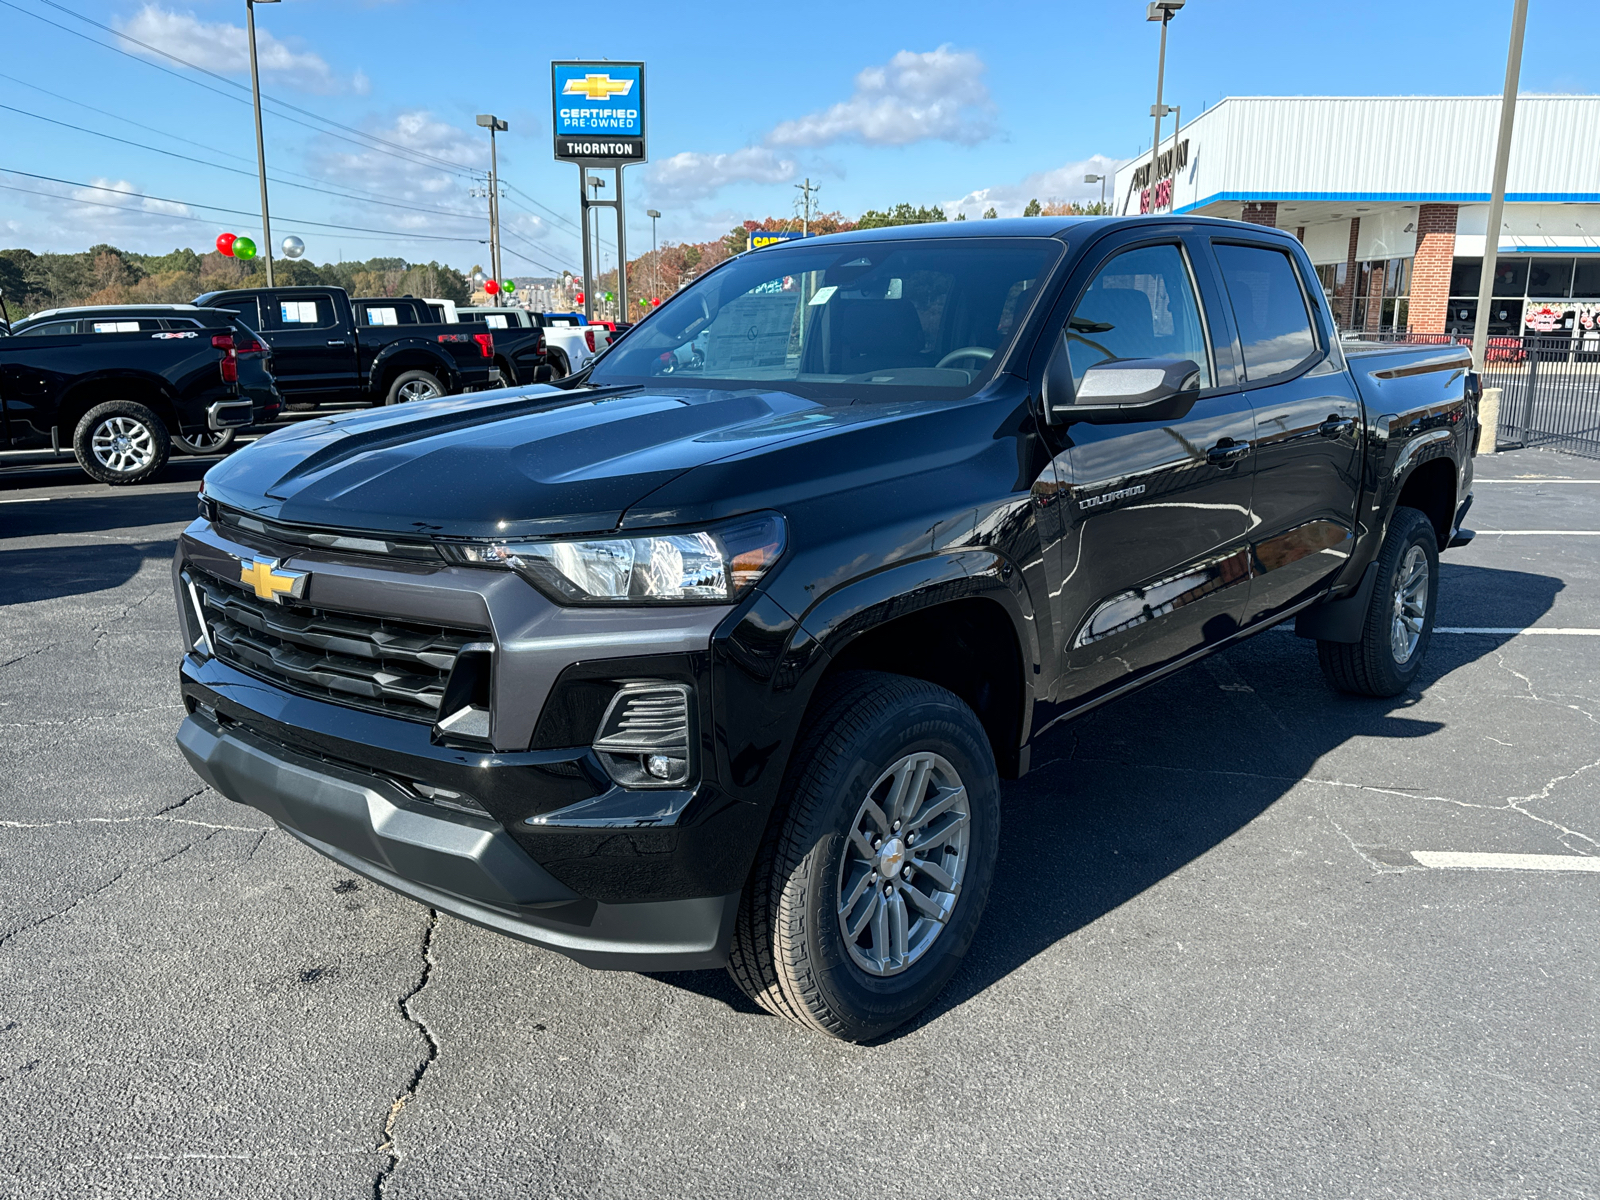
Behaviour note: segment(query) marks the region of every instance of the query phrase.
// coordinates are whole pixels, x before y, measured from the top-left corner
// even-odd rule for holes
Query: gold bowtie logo
[[[630,79],[614,79],[607,74],[590,74],[580,78],[571,78],[566,81],[563,91],[563,95],[582,95],[593,101],[604,101],[615,95],[628,95],[634,81]]]
[[[280,570],[280,559],[253,558],[248,560],[241,559],[241,581],[251,586],[258,598],[281,604],[284,595],[297,599],[303,597],[309,573],[285,570]]]

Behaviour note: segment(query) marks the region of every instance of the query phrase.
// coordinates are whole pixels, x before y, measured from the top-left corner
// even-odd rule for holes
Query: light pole
[[[652,297],[659,297],[660,283],[659,261],[657,245],[657,222],[661,215],[660,211],[653,209],[647,209],[647,214],[652,222]]]
[[[1501,227],[1527,10],[1527,0],[1515,0],[1502,102],[1477,308],[1475,316],[1472,349],[1474,363],[1480,372],[1484,370],[1489,316],[1493,298],[1493,285],[1497,262],[1498,243]]]
[[[276,3],[280,0],[246,0],[248,36],[258,162],[258,172],[263,224],[263,244],[261,248],[266,274],[266,283],[269,288],[275,286],[273,264],[272,237],[270,230],[267,178],[265,172],[264,146],[258,73],[254,9],[255,3]]]
[[[501,281],[501,257],[498,212],[498,191],[496,133],[509,130],[507,122],[490,114],[477,114],[476,124],[489,130],[491,141],[491,168],[489,182],[490,229],[491,234],[490,245],[493,276],[497,281]]]
[[[1086,174],[1084,177],[1084,183],[1100,183],[1101,187],[1101,195],[1100,204],[1102,209],[1104,209],[1105,201],[1105,184],[1107,176],[1103,174]]]
[[[1174,14],[1184,6],[1186,0],[1154,0],[1147,6],[1147,21],[1160,21],[1161,29],[1156,100],[1151,110],[1154,122],[1151,163],[1148,182],[1149,196],[1149,212],[1154,214],[1157,163],[1159,155],[1161,120],[1170,111],[1162,103],[1164,76],[1164,62],[1167,37],[1167,25]]]

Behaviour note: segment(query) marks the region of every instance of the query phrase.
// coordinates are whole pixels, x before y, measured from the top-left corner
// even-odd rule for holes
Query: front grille
[[[260,600],[251,592],[191,566],[186,571],[200,605],[215,656],[222,661],[301,695],[431,724],[438,719],[448,677],[464,645],[488,640],[482,632],[324,609],[295,602],[277,603]]]

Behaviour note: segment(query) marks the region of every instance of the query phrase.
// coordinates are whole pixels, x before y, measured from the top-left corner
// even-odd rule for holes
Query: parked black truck
[[[1307,256],[1292,236],[1248,224],[1160,217],[1004,220],[850,233],[758,250],[711,270],[561,388],[533,387],[469,407],[444,401],[274,434],[212,469],[173,566],[185,640],[181,748],[204,780],[339,863],[435,908],[597,966],[654,971],[722,966],[763,1007],[839,1038],[870,1039],[908,1019],[935,996],[973,943],[996,864],[1001,781],[1027,771],[1032,744],[1051,727],[1291,617],[1337,689],[1387,697],[1414,686],[1430,639],[1443,549],[1463,541],[1476,439],[1476,382],[1464,349],[1342,347]]]
[[[65,308],[37,313],[14,324],[10,336],[0,337],[0,445],[17,448],[70,446],[82,469],[96,480],[112,485],[145,482],[162,469],[174,447],[192,455],[225,451],[240,428],[277,418],[280,406],[267,346],[234,313],[185,305],[131,305]]]
[[[243,289],[205,293],[194,301],[199,306],[235,311],[271,345],[279,387],[289,407],[308,411],[321,403],[395,404],[498,386],[494,334],[440,323],[358,323],[349,295],[338,287],[282,287]]]

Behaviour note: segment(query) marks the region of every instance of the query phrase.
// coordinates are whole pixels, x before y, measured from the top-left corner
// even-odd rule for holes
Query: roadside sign
[[[646,160],[643,62],[583,61],[552,62],[554,155],[557,160],[599,166],[619,166]]]
[[[754,250],[761,247],[790,240],[800,240],[804,235],[799,232],[750,231],[748,238],[747,250]]]

